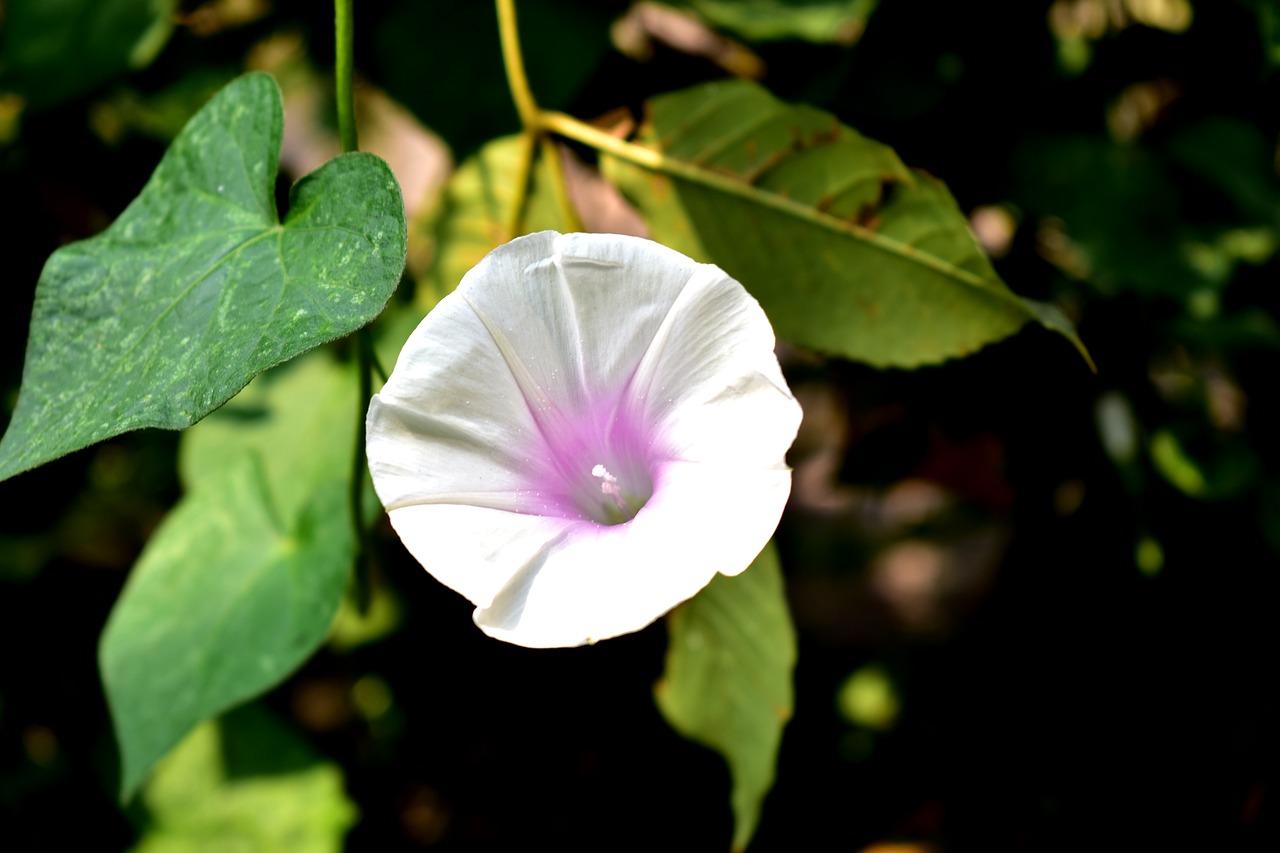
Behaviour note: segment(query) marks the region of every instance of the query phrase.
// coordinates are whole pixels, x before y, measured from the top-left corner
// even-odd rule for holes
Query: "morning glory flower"
[[[542,232],[513,240],[484,257],[417,327],[367,414],[367,452],[375,488],[406,548],[432,575],[476,604],[475,624],[495,638],[530,647],[575,646],[639,630],[700,590],[717,574],[736,575],[748,566],[773,534],[790,491],[791,473],[784,460],[802,416],[774,357],[774,334],[759,304],[726,273],[645,239],[615,235]]]

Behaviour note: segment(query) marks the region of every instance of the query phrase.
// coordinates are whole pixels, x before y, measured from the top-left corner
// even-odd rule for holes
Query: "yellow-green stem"
[[[526,130],[533,130],[537,128],[539,110],[533,97],[525,72],[520,43],[514,0],[496,0],[500,40],[504,64],[509,86],[521,123]]]

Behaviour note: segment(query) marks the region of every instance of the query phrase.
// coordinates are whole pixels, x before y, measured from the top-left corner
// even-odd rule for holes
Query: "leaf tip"
[[[1026,299],[1021,300],[1027,307],[1033,318],[1045,328],[1067,338],[1084,359],[1092,373],[1097,374],[1098,369],[1090,353],[1079,336],[1073,324],[1059,308],[1052,304]]]

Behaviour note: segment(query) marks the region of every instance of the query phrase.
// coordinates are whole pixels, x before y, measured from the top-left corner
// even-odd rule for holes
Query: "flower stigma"
[[[608,497],[609,501],[602,504],[604,518],[599,519],[602,523],[611,525],[623,523],[632,519],[647,500],[647,496],[643,499],[634,502],[624,495],[617,478],[602,464],[596,464],[591,471],[592,476],[601,479],[600,490],[602,494]]]

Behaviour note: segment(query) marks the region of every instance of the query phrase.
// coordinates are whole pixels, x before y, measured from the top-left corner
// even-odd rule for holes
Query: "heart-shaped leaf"
[[[357,393],[355,374],[319,351],[258,379],[230,404],[184,435],[180,457],[182,477],[189,490],[149,541],[109,619],[100,643],[100,667],[121,754],[122,796],[130,797],[152,765],[198,723],[274,686],[311,655],[327,635],[346,586],[355,549],[350,512],[350,455],[357,428],[351,409]]]
[[[185,428],[220,406],[259,372],[363,326],[379,314],[397,284],[405,263],[406,221],[399,186],[386,164],[370,154],[348,154],[335,158],[293,186],[284,223],[276,215],[274,192],[283,122],[280,91],[269,75],[249,74],[228,85],[195,116],[175,140],[140,195],[104,234],[57,250],[47,262],[38,285],[18,405],[0,447],[0,480],[116,434],[144,427]]]

